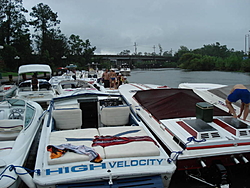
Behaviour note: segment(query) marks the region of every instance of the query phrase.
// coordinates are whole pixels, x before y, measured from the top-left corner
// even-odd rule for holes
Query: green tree
[[[92,47],[90,42],[88,38],[86,41],[85,39],[84,46],[84,50],[83,55],[85,62],[85,64],[91,63],[91,60],[94,54],[94,52],[96,49],[95,45],[94,47]]]
[[[194,70],[194,64],[197,64],[197,60],[202,59],[201,58],[202,56],[198,54],[190,53],[186,53],[184,54],[183,54],[179,60],[180,68]],[[196,60],[194,60],[195,58]]]
[[[118,54],[120,55],[130,55],[130,50],[123,50],[123,51]]]
[[[80,36],[72,34],[69,38],[68,42],[69,44],[70,50],[70,54],[73,55],[83,55],[84,42],[83,41],[80,37]]]
[[[29,25],[26,19],[24,14],[28,12],[22,5],[22,0],[1,0],[0,5],[0,44],[5,46],[2,54],[4,63],[6,69],[11,70],[17,70],[17,67],[21,65],[23,61],[24,62],[28,62],[31,52],[31,43],[29,31],[28,27]],[[18,55],[21,59],[17,61],[13,58]]]
[[[163,52],[163,56],[170,57],[172,57],[172,49],[171,51],[167,51]]]
[[[243,60],[241,64],[241,70],[245,72],[250,72],[250,59],[249,58],[244,60]]]
[[[0,15],[1,33],[0,37],[1,37],[0,41],[4,44],[11,45],[12,42],[16,35],[27,34],[28,30],[28,26],[29,26],[24,14],[28,12],[23,6],[22,4],[22,0],[1,0],[0,7],[0,11],[1,11]]]
[[[30,16],[34,18],[30,21],[30,23],[34,28],[37,33],[35,36],[37,45],[38,48],[42,55],[45,51],[50,45],[50,39],[51,31],[55,31],[54,30],[50,30],[57,26],[57,24],[60,24],[60,20],[58,20],[58,16],[56,12],[55,14],[48,5],[44,5],[43,3],[39,3],[38,5],[33,7]]]
[[[238,55],[232,54],[231,53],[230,57],[226,58],[225,61],[225,66],[226,70],[231,71],[239,71],[241,67],[241,65],[242,59],[237,56]]]
[[[190,50],[186,47],[184,46],[180,46],[180,47],[176,53],[174,55],[174,59],[173,59],[176,63],[177,61],[178,66],[180,63],[179,59],[183,56],[181,55],[184,55],[185,53],[189,53],[192,51]]]
[[[66,66],[61,64],[63,62],[61,58],[64,56],[68,56],[69,52],[69,49],[67,40],[68,40],[66,36],[63,34],[60,33],[62,32],[58,29],[50,29],[47,38],[47,40],[50,45],[51,46],[47,46],[46,50],[52,60],[51,64],[49,64],[53,67]]]
[[[94,51],[96,50],[96,46],[92,47],[90,42],[89,39],[86,39],[84,42],[80,37],[80,36],[72,34],[69,38],[68,42],[69,46],[69,52],[73,57],[73,61],[78,63],[79,64],[83,67],[92,62],[92,57],[93,59]]]
[[[195,53],[203,55],[213,56],[218,57],[225,58],[230,56],[230,50],[228,50],[226,45],[220,45],[219,41],[214,44],[204,45],[202,48],[193,50],[193,53]]]

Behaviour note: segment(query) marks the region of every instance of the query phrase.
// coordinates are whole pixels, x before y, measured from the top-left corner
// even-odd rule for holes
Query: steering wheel
[[[9,115],[9,119],[22,119],[22,115],[18,112],[13,112]]]

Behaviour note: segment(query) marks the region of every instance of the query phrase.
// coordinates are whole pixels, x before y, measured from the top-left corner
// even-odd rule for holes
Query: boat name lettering
[[[151,166],[162,165],[164,159],[142,159],[140,160],[122,161],[118,161],[103,163],[99,163],[84,165],[78,165],[70,167],[62,167],[55,169],[46,169],[46,175],[61,174],[63,174],[75,172],[79,172],[95,170],[106,169],[130,167],[143,166]]]

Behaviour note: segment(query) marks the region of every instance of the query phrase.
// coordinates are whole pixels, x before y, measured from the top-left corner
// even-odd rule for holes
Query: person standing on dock
[[[250,94],[249,90],[243,85],[241,84],[236,84],[232,89],[226,100],[226,104],[229,110],[229,113],[233,114],[233,117],[236,118],[240,118],[242,114],[243,113],[243,120],[245,121],[247,117],[249,112]],[[232,105],[232,102],[235,102],[239,100],[240,98],[241,100],[241,106],[239,115],[237,116],[235,111]],[[244,111],[244,114],[243,112]]]

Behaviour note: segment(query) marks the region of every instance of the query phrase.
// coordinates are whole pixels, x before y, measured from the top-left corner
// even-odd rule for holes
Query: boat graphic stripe
[[[240,143],[231,143],[225,144],[211,145],[195,146],[193,148],[192,146],[190,147],[185,148],[188,150],[192,150],[205,149],[217,148],[228,147],[243,146],[245,146],[250,145],[250,142],[242,142]]]
[[[0,150],[11,149],[13,148],[11,147],[7,147],[3,148],[0,148]]]
[[[129,84],[131,85],[138,88],[138,89],[143,90],[145,90],[143,88],[138,86],[134,84]]]
[[[213,145],[202,146],[190,147],[185,148],[188,150],[192,150],[205,149],[218,148],[225,147],[229,147],[236,146],[232,143],[228,144]]]
[[[177,121],[176,123],[178,124],[189,133],[196,138],[197,138],[198,133],[187,124],[185,122],[181,121]]]
[[[222,121],[218,119],[213,119],[213,122],[217,124],[218,125],[232,134],[236,136],[236,129],[228,125]]]

